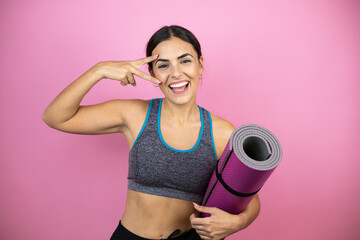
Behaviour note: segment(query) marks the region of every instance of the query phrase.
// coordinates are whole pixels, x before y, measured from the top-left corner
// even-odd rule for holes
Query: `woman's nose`
[[[181,69],[178,65],[174,65],[176,66],[173,66],[171,75],[173,76],[171,77],[178,78],[180,75],[181,77]]]

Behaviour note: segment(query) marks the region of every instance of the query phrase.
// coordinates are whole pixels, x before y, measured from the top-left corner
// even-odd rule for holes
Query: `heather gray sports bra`
[[[209,181],[214,171],[216,160],[216,152],[213,139],[212,130],[212,120],[209,112],[203,108],[198,106],[200,111],[201,123],[201,130],[197,142],[191,149],[185,150],[178,150],[168,145],[161,136],[160,122],[161,108],[163,99],[151,99],[146,118],[141,130],[136,139],[130,151],[129,156],[128,189],[140,192],[156,195],[186,200],[200,203],[206,190]]]

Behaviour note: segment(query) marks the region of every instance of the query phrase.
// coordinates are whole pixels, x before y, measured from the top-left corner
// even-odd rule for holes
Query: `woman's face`
[[[203,72],[203,58],[198,59],[197,53],[191,44],[173,36],[170,40],[166,40],[158,44],[151,54],[154,55],[159,54],[158,59],[153,62],[153,68],[152,75],[153,75],[162,82],[159,86],[164,95],[171,101],[177,104],[184,104],[195,98],[200,76]]]

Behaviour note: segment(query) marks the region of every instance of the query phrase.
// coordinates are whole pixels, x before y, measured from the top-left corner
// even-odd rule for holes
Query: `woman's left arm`
[[[250,225],[257,217],[259,215],[260,209],[260,202],[258,194],[256,194],[252,200],[250,202],[247,207],[243,212],[238,215],[240,219],[239,222],[241,226],[241,228],[240,230],[244,229]]]
[[[260,203],[258,194],[256,194],[242,213],[236,215],[228,213],[218,208],[201,206],[194,203],[194,206],[197,211],[207,213],[211,215],[210,217],[200,218],[196,218],[194,213],[190,217],[192,226],[203,239],[219,240],[224,238],[249,226],[257,217],[260,211]],[[235,128],[233,124],[215,115],[211,114],[213,126],[214,143],[217,155],[217,159],[219,159],[223,152]]]
[[[234,233],[242,230],[249,226],[256,218],[258,216],[260,209],[260,203],[259,198],[257,193],[254,198],[250,202],[245,210],[241,213],[237,215],[231,214],[224,211],[218,208],[214,207],[209,207],[201,206],[195,203],[194,204],[195,209],[200,212],[207,213],[211,215],[210,217],[200,218],[196,218],[194,213],[190,216],[190,220],[193,228],[195,229],[202,239],[211,240],[220,240]]]

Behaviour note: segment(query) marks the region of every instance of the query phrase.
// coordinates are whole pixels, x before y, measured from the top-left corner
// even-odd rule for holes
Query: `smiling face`
[[[184,104],[192,100],[195,101],[196,97],[196,92],[198,85],[200,76],[203,72],[203,60],[202,55],[199,60],[197,53],[191,44],[176,37],[174,37],[169,40],[162,41],[153,49],[152,55],[158,54],[159,56],[157,60],[153,62],[153,69],[150,73],[162,82],[159,86],[161,90],[167,99],[177,104]]]

